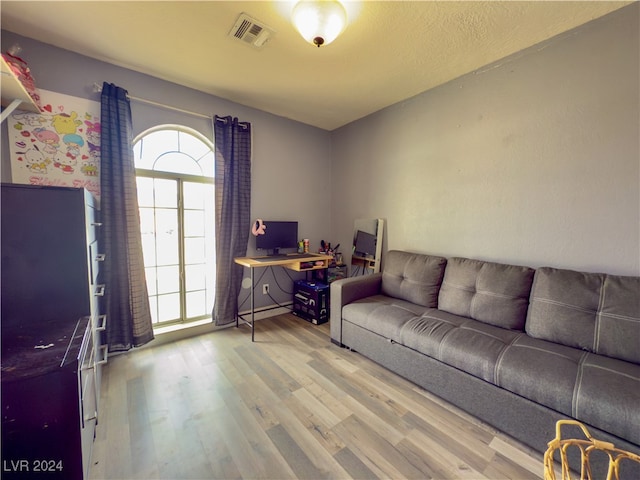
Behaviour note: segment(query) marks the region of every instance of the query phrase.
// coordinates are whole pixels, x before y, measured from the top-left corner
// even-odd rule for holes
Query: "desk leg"
[[[251,334],[252,342],[254,342],[254,325],[255,327],[254,308],[254,268],[250,268],[251,290],[250,306],[251,310]]]

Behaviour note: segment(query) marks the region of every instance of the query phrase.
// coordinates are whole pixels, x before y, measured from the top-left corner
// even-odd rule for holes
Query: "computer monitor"
[[[376,246],[377,240],[375,235],[359,230],[358,229],[356,236],[355,246],[354,253],[359,256],[365,257],[370,256],[375,257],[376,251]]]
[[[262,221],[265,226],[264,234],[256,236],[256,249],[261,250],[267,250],[267,255],[278,255],[280,249],[286,249],[297,248],[298,244],[298,222],[294,221]]]

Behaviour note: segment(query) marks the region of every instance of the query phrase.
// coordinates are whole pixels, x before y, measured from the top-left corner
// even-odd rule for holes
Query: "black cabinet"
[[[82,479],[87,473],[97,417],[101,363],[106,359],[99,329],[104,329],[106,319],[99,314],[99,300],[105,288],[95,282],[101,258],[96,238],[95,209],[92,196],[84,190],[72,188],[1,184],[1,309],[2,419],[2,478],[49,478]]]
[[[55,337],[57,341],[42,346],[42,352],[35,362],[37,367],[28,372],[24,366],[8,373],[2,382],[2,479],[17,479],[48,478],[75,480],[87,477],[96,422],[96,400],[92,348],[93,334],[89,317],[82,317],[75,325],[57,324],[54,329],[50,326],[44,338],[50,339]],[[33,345],[24,345],[25,350],[12,349],[7,365],[3,359],[3,370],[6,365],[20,366],[16,360],[17,355],[28,356]],[[36,335],[30,343],[38,342]]]

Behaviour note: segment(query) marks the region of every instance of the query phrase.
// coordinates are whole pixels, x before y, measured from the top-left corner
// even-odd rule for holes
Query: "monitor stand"
[[[282,252],[281,253],[280,248],[276,248],[272,250],[272,253],[267,253],[267,257],[274,258],[284,258],[293,257],[301,255],[302,254],[292,253]]]

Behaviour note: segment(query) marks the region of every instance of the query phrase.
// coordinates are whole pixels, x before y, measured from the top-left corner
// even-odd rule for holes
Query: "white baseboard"
[[[235,322],[221,326],[216,326],[210,319],[206,319],[187,324],[174,325],[160,328],[154,331],[155,338],[150,342],[141,348],[152,347],[180,340],[186,338],[208,333],[231,327],[235,327]],[[294,302],[286,302],[279,306],[275,305],[262,307],[256,310],[253,317],[256,321],[287,313],[291,313],[291,309],[286,307],[291,306]],[[238,312],[249,321],[250,314],[250,310]]]

